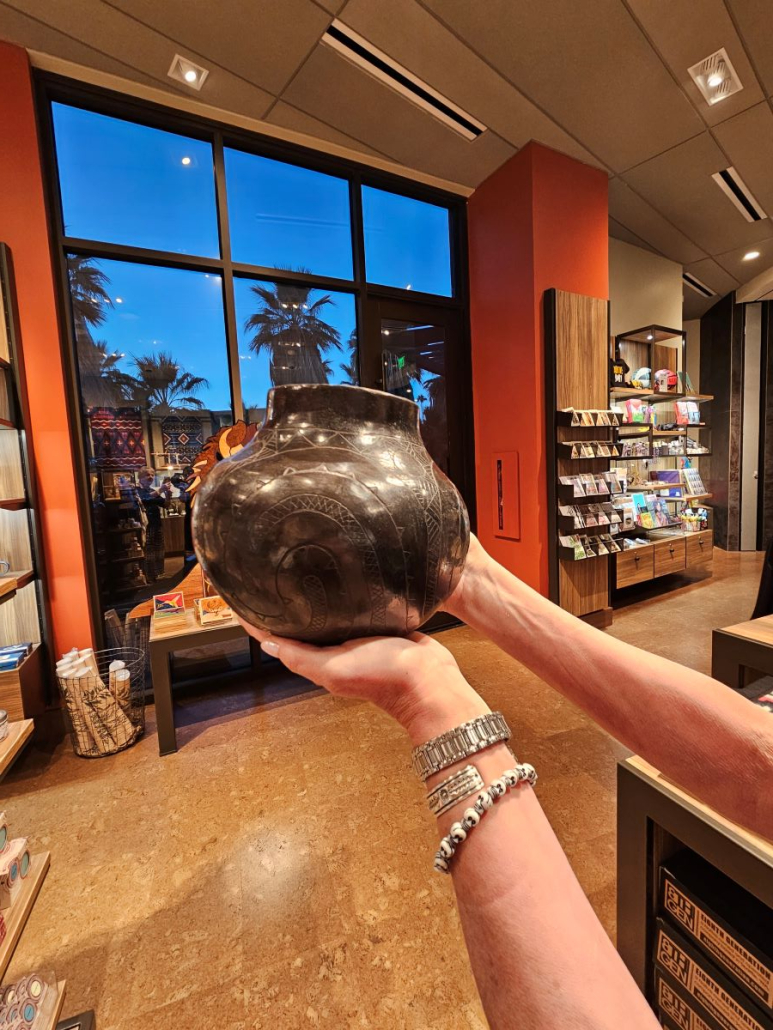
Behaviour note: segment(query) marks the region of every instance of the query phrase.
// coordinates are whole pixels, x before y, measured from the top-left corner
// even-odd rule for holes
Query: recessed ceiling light
[[[748,252],[743,256],[743,260],[746,261],[752,260],[757,258],[760,256],[760,252],[756,250],[753,250]]]
[[[743,87],[725,49],[721,49],[689,68],[688,72],[695,82],[701,93],[709,105],[713,105],[741,90]]]
[[[116,297],[115,300],[115,302],[119,304],[123,303],[123,299],[120,297]]]
[[[182,165],[187,166],[191,164],[191,158],[187,156],[184,156],[181,161]]]
[[[208,70],[196,64],[190,60],[176,53],[168,71],[168,76],[174,79],[197,91],[200,90],[209,73]]]
[[[650,332],[647,336],[647,340],[651,342],[654,338],[653,334],[651,333]]]

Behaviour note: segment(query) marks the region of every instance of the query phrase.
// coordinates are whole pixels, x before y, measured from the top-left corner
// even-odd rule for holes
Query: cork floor
[[[180,753],[158,759],[151,707],[146,736],[133,750],[106,760],[74,759],[65,744],[34,743],[0,789],[14,833],[29,835],[33,850],[50,849],[51,869],[7,976],[49,968],[69,982],[64,1014],[95,1008],[99,1030],[215,1026],[222,1030],[311,1027],[446,1030],[481,1030],[486,1024],[468,966],[449,881],[430,872],[435,840],[433,823],[408,764],[409,748],[398,728],[365,703],[339,701],[288,676],[274,663],[265,667],[260,681],[232,681],[217,694],[186,698],[180,709]],[[615,762],[626,752],[579,711],[474,632],[462,627],[442,634],[470,681],[514,726],[517,754],[533,762],[541,774],[538,795],[596,911],[611,935],[615,932]],[[714,578],[619,610],[611,634],[704,671],[709,669],[711,628],[748,619],[756,592],[762,556],[716,553]]]

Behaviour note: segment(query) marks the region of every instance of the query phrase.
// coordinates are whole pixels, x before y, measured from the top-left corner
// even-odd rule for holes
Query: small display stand
[[[752,1021],[733,1022],[736,1005],[753,1012],[766,1006],[755,995],[749,975],[764,976],[756,960],[738,961],[744,941],[740,928],[740,908],[733,908],[740,888],[747,892],[759,925],[773,925],[773,844],[730,821],[677,786],[639,757],[632,757],[618,764],[618,951],[649,1003],[660,1009],[665,1026],[696,1026],[696,1021],[675,1023],[670,1012],[663,1012],[664,1000],[660,981],[668,980],[668,969],[677,974],[670,997],[676,1009],[692,1006],[692,982],[679,954],[672,952],[671,961],[662,962],[662,928],[677,941],[684,941],[684,954],[693,958],[713,981],[730,996],[722,1026],[758,1026]],[[730,918],[721,932],[706,931],[704,945],[689,933],[696,928],[696,915],[689,905],[663,906],[667,895],[661,881],[661,868],[679,855],[683,860],[707,863],[718,885],[701,899],[707,909],[731,911]],[[723,969],[710,950],[724,944],[730,953],[729,966]],[[661,966],[668,967],[665,973],[655,965],[656,943]],[[699,1011],[706,1025],[715,1025]],[[765,1019],[772,1019],[770,1006]],[[766,942],[770,951],[773,939]]]

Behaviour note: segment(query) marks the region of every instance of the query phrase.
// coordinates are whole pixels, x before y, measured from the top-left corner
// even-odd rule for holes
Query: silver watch
[[[476,718],[442,734],[415,748],[412,753],[412,762],[414,770],[423,781],[435,773],[447,767],[495,744],[510,739],[511,732],[501,712],[493,712]]]

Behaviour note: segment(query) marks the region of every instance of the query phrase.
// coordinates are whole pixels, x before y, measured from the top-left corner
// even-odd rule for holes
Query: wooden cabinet
[[[650,546],[643,546],[620,552],[616,556],[616,585],[618,589],[648,580],[653,578],[654,572],[654,548]]]
[[[654,554],[654,577],[684,570],[686,566],[685,551],[685,542],[683,537],[675,537],[656,542],[653,546]]]
[[[711,529],[687,535],[685,539],[686,551],[686,563],[688,567],[711,564],[713,557],[713,532]]]

